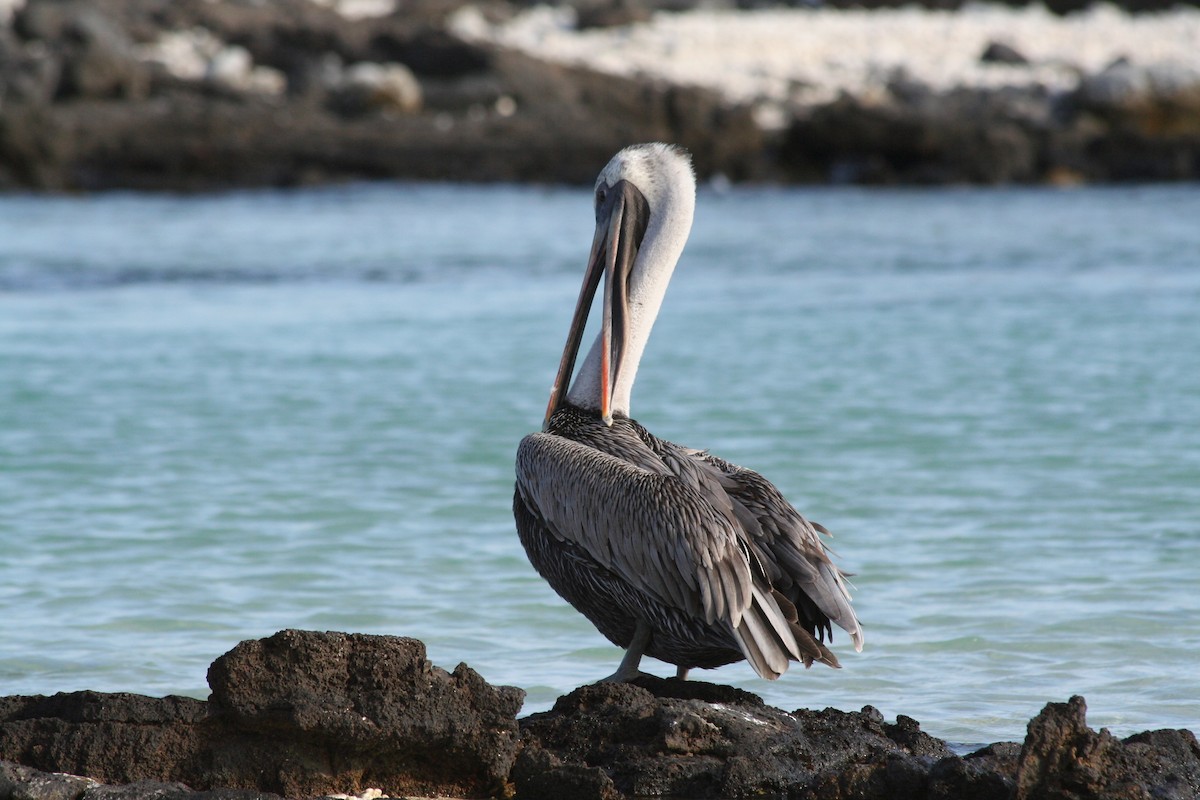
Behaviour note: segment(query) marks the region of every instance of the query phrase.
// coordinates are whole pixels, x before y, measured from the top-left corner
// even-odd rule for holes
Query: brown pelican
[[[596,180],[594,199],[597,225],[584,280],[541,432],[525,436],[517,450],[514,512],[520,539],[534,567],[562,597],[589,619],[606,638],[628,651],[610,681],[635,678],[643,653],[677,666],[680,679],[693,667],[712,668],[746,658],[759,676],[775,680],[794,661],[840,666],[823,641],[832,636],[832,621],[847,631],[858,651],[864,640],[841,572],[831,561],[818,534],[826,529],[803,518],[765,477],[706,453],[657,438],[630,417],[630,394],[645,344],[691,227],[695,202],[695,179],[687,152],[662,143],[628,147],[614,156]],[[604,280],[602,327],[573,384],[571,378],[587,318],[602,275]]]

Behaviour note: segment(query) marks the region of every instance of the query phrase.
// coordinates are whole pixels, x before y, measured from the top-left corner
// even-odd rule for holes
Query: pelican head
[[[629,415],[630,395],[640,359],[670,279],[691,228],[695,204],[695,179],[688,153],[672,145],[655,143],[630,146],[617,153],[599,174],[595,186],[596,229],[583,282],[547,410],[546,422],[565,398],[577,406],[598,411],[605,424],[611,425],[614,412]],[[571,378],[586,323],[601,276],[604,280],[603,319],[600,331],[573,384]]]

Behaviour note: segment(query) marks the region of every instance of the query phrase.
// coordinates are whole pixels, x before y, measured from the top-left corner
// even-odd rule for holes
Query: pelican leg
[[[677,666],[676,679],[681,680],[686,680],[690,668],[682,666]]]
[[[651,630],[648,624],[644,621],[639,620],[632,638],[620,665],[615,673],[602,680],[612,682],[627,682],[644,674],[638,670],[638,666],[651,637]]]

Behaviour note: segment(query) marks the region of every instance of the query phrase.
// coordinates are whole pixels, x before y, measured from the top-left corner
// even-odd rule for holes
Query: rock
[[[141,59],[160,68],[170,75],[183,81],[201,81],[207,77],[212,60],[226,45],[209,31],[200,27],[193,27],[186,30],[164,32],[139,48]]]
[[[1030,60],[1009,44],[997,41],[990,41],[980,56],[980,62],[1013,65],[1028,65]]]
[[[525,744],[512,775],[520,798],[573,797],[604,799],[628,796],[684,796],[695,798],[770,796],[836,800],[842,798],[926,798],[930,800],[977,800],[1044,799],[1192,798],[1200,796],[1200,749],[1190,731],[1160,731],[1138,734],[1122,742],[1086,729],[1079,697],[1064,705],[1051,704],[1030,726],[1025,746],[999,742],[962,758],[950,752],[945,743],[922,732],[916,721],[902,715],[891,725],[869,706],[858,712],[798,710],[790,714],[766,706],[755,696],[705,683],[650,680],[634,685],[595,684],[563,696],[549,713],[531,715],[520,723]]]
[[[889,184],[899,183],[922,184],[966,183],[996,184],[1038,181],[1043,131],[1050,120],[1052,109],[1048,99],[1033,90],[956,90],[939,94],[920,84],[893,80],[886,97],[879,101],[846,96],[796,117],[786,134],[780,152],[781,165],[796,179],[846,183]]]
[[[401,63],[377,64],[368,62],[355,64],[339,72],[330,82],[331,106],[341,114],[349,116],[358,116],[373,112],[410,114],[420,111],[423,101],[422,88],[412,71]]]
[[[65,97],[113,97],[129,99],[138,99],[145,96],[149,81],[147,72],[134,55],[131,39],[100,12],[89,8],[84,8],[70,18],[63,32],[67,46],[62,80],[58,92]]]
[[[246,48],[255,63],[279,69],[290,78],[294,68],[333,52],[346,60],[370,60],[362,53],[371,22],[355,24],[329,8],[304,0],[273,0],[269,3],[249,2],[208,2],[204,0],[183,0],[162,4],[154,4],[145,0],[132,0],[142,13],[128,23],[142,28],[147,39],[166,33],[182,32],[198,28],[208,32],[219,41]]]
[[[1185,65],[1165,64],[1143,67],[1121,58],[1097,74],[1084,76],[1077,90],[1066,99],[1065,106],[1071,126],[1089,130],[1077,147],[1092,159],[1091,177],[1100,180],[1170,180],[1193,179],[1200,171],[1200,70]]]
[[[590,182],[596,166],[632,140],[668,140],[691,150],[700,179],[851,183],[1022,183],[1200,179],[1200,76],[1190,63],[1137,65],[1126,59],[1081,80],[1077,91],[1030,87],[934,90],[898,72],[860,95],[813,102],[803,90],[756,106],[729,102],[715,91],[640,75],[629,78],[547,61],[472,37],[471,30],[514,14],[524,3],[490,2],[467,10],[462,0],[414,0],[365,16],[340,14],[329,1],[220,2],[208,0],[28,0],[0,30],[0,187],[65,191],[110,189],[197,190],[365,179]],[[626,23],[653,11],[687,8],[692,0],[567,0],[582,25]],[[1022,54],[993,41],[982,57],[995,63],[1017,64]],[[871,0],[867,5],[897,5],[900,0]]]
[[[576,27],[581,30],[624,26],[649,21],[652,15],[650,7],[635,0],[616,0],[612,2],[580,4],[577,9]]]
[[[1126,59],[1119,59],[1099,73],[1084,76],[1077,91],[1077,99],[1083,105],[1096,109],[1126,109],[1146,102],[1151,96],[1151,91],[1149,75],[1146,70],[1136,67]]]
[[[1200,797],[1200,747],[1193,732],[1183,730],[1163,730],[1141,733],[1121,741],[1104,729],[1097,733],[1086,726],[1086,703],[1082,697],[1074,696],[1066,703],[1050,703],[1030,723],[1018,766],[1016,800],[1182,800]]]
[[[149,83],[148,72],[135,56],[132,41],[126,32],[107,15],[83,0],[60,0],[60,2],[32,2],[17,12],[12,27],[24,40],[44,42],[62,63],[57,95],[62,98],[87,97],[104,97],[138,99],[145,96]]]
[[[603,768],[576,763],[564,763],[560,757],[543,749],[532,740],[524,748],[511,776],[514,784],[518,789],[520,800],[560,800],[565,797],[574,800],[616,800],[624,796],[616,787],[612,779]]]
[[[506,143],[497,142],[520,167],[514,178],[553,171],[559,180],[590,185],[594,168],[588,164],[604,163],[613,153],[631,141],[671,141],[688,148],[701,178],[720,172],[735,181],[764,176],[765,141],[749,107],[731,105],[714,92],[696,87],[674,86],[660,82],[609,75],[585,68],[550,64],[516,51],[496,48],[492,59],[504,95],[511,97],[521,112],[507,121],[518,136]]]
[[[552,710],[516,721],[522,690],[491,686],[465,664],[448,673],[428,663],[422,642],[406,638],[286,630],[266,639],[243,642],[213,663],[209,671],[210,700],[82,692],[43,697],[0,697],[0,800],[274,800],[348,794],[366,798],[417,794],[471,797],[566,798],[589,800],[671,796],[692,798],[785,797],[809,800],[1151,800],[1180,800],[1200,797],[1200,746],[1190,731],[1149,731],[1123,739],[1087,728],[1083,698],[1048,705],[1029,725],[1025,744],[995,743],[961,758],[903,714],[889,724],[876,709],[782,712],[744,690],[701,682],[643,677],[634,684],[595,683],[560,698]]]
[[[1200,69],[1178,64],[1158,64],[1148,67],[1138,66],[1122,58],[1096,74],[1084,76],[1075,95],[1075,100],[1081,107],[1114,120],[1127,119],[1149,133],[1173,130],[1194,132],[1200,129]]]
[[[6,761],[0,761],[0,800],[78,800],[87,790],[100,785],[92,779],[69,775],[42,772],[27,766]]]
[[[0,756],[43,771],[84,775],[106,783],[127,783],[145,780],[173,781],[181,771],[191,774],[203,749],[197,730],[207,715],[206,703],[188,698],[172,697],[157,699],[126,693],[107,694],[87,691],[43,697],[11,697],[0,700]]]
[[[122,784],[120,789],[51,779],[9,767],[0,773],[0,800],[97,800],[194,797],[193,789],[213,793],[210,800],[254,800],[267,794],[302,797],[381,790],[390,795],[429,794],[475,797],[504,795],[520,737],[516,717],[525,693],[516,688],[491,686],[465,664],[449,673],[429,664],[420,641],[386,636],[285,631],[267,639],[245,642],[217,660],[210,669],[211,700],[81,692],[44,697],[0,697],[0,758],[46,773],[80,774],[105,784]]]
[[[936,763],[930,771],[926,794],[929,800],[958,800],[962,798],[971,798],[971,800],[1011,800],[1013,781],[1005,776],[963,759],[947,758]]]
[[[164,33],[138,48],[138,54],[143,63],[153,65],[179,81],[200,83],[218,87],[237,93],[253,93],[267,95],[281,95],[287,88],[287,79],[280,70],[256,64],[249,50],[239,45],[230,45],[202,27],[194,27],[186,30]]]
[[[356,794],[375,786],[390,794],[443,793],[477,796],[501,792],[516,754],[519,737],[516,720],[525,692],[512,687],[492,687],[470,668],[460,664],[452,675],[428,663],[423,644],[415,639],[349,634],[284,631],[268,639],[246,642],[215,661],[209,671],[212,720],[231,732],[213,743],[212,785],[259,789],[297,798],[338,792]]]
[[[239,186],[283,186],[339,180],[403,178],[437,180],[590,182],[595,165],[632,140],[670,140],[690,148],[702,177],[719,172],[734,180],[765,175],[764,140],[748,108],[731,106],[713,92],[634,78],[616,78],[581,67],[551,65],[515,52],[465,42],[437,24],[446,18],[452,0],[427,0],[388,17],[352,20],[303,0],[281,0],[277,3],[213,3],[206,0],[112,0],[102,5],[109,27],[122,33],[149,88],[107,80],[86,87],[65,75],[77,62],[70,13],[83,0],[31,0],[18,17],[20,35],[0,36],[0,186],[66,191],[120,188],[194,191]]]
[[[943,743],[921,732],[915,721],[905,718],[890,726],[874,708],[856,712],[800,710],[791,714],[769,707],[749,693],[695,681],[640,680],[639,685],[602,683],[583,687],[559,699],[551,711],[529,716],[520,723],[525,744],[512,773],[519,797],[685,796],[692,798],[746,797],[759,795],[819,798],[905,796],[926,785],[932,764],[955,757]]]
[[[88,788],[78,800],[283,800],[279,796],[246,790],[234,789],[217,789],[201,791],[194,790],[182,783],[169,783],[150,781],[143,781],[121,785],[95,785]]]
[[[46,105],[54,99],[61,78],[62,66],[61,58],[50,52],[42,42],[23,43],[0,27],[0,103]]]
[[[406,26],[393,23],[373,32],[368,39],[367,58],[372,61],[401,63],[423,78],[462,79],[486,73],[491,67],[491,56],[487,48],[466,42],[442,27]]]
[[[106,785],[87,778],[63,774],[41,772],[12,762],[0,761],[0,800],[283,800],[280,796],[239,789],[220,789],[197,791],[184,784],[146,781],[115,785]]]
[[[288,84],[282,72],[273,68],[255,65],[249,51],[240,46],[233,45],[220,48],[207,63],[204,74],[206,80],[222,85],[237,92],[252,92],[270,95],[281,95]]]

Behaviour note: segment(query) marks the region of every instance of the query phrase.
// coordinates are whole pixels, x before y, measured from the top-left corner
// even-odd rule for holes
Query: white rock
[[[218,52],[210,59],[206,73],[206,79],[239,91],[271,95],[281,95],[286,89],[286,76],[279,70],[264,66],[255,65],[249,51],[240,46],[232,45],[224,48]]]
[[[210,62],[225,44],[206,29],[198,27],[186,30],[165,32],[155,41],[149,44],[137,46],[137,54],[142,60],[160,64],[172,75],[183,80],[195,81],[202,80],[207,74]]]
[[[398,63],[386,63],[360,62],[345,68],[341,77],[341,90],[359,93],[367,105],[375,109],[400,111],[405,113],[419,111],[423,102],[423,94],[419,81],[408,67]]]
[[[1096,74],[1123,55],[1144,66],[1173,62],[1173,74],[1200,69],[1200,8],[1179,7],[1167,12],[1132,16],[1111,6],[1099,6],[1060,18],[1041,6],[1018,8],[973,4],[959,11],[928,10],[911,7],[892,9],[767,9],[749,12],[704,10],[656,14],[650,22],[621,28],[576,30],[570,9],[533,8],[502,24],[489,24],[478,11],[462,10],[451,20],[458,35],[513,47],[550,61],[586,65],[601,71],[625,75],[643,74],[686,85],[698,85],[716,89],[731,100],[816,103],[834,99],[842,92],[859,95],[884,91],[888,80],[902,68],[910,80],[940,90],[957,87],[1040,86],[1059,91],[1076,88],[1081,74]],[[1002,39],[1030,58],[1029,66],[980,63],[979,56],[989,41]]]
[[[11,20],[14,14],[25,5],[26,0],[0,0],[0,24],[8,24]]]
[[[518,104],[514,98],[508,95],[502,95],[495,100],[494,109],[497,114],[502,117],[510,117],[514,115],[518,109]]]
[[[254,66],[253,58],[246,48],[235,45],[230,45],[222,48],[209,59],[205,72],[205,79],[234,86],[240,85],[250,73]]]
[[[198,27],[183,31],[165,32],[153,43],[140,46],[137,51],[139,58],[162,65],[170,74],[183,80],[194,81],[206,80],[240,91],[274,95],[282,94],[286,89],[286,78],[282,72],[276,69],[255,64],[249,51],[239,45],[228,45],[206,29]]]
[[[360,19],[387,16],[395,11],[397,6],[396,0],[313,0],[316,4],[331,8],[348,19]]]

